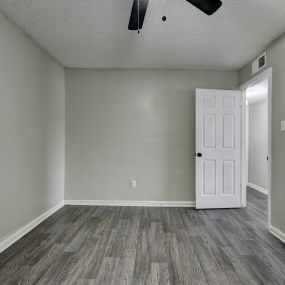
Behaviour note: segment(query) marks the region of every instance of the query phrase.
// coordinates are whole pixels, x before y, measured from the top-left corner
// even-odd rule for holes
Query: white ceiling
[[[268,99],[268,79],[264,79],[264,80],[258,82],[250,86],[246,89],[246,97],[248,105],[256,104],[257,103]]]
[[[66,67],[95,68],[175,68],[179,69],[198,68],[232,70],[238,69],[264,50],[269,43],[285,32],[285,1],[270,0],[224,0],[222,8],[215,14],[209,17],[184,0],[166,0],[167,21],[162,23],[161,18],[163,13],[162,4],[163,0],[150,0],[143,29],[140,35],[133,31],[127,31],[128,23],[133,0],[0,0],[0,10],[10,18],[47,51],[51,55]]]

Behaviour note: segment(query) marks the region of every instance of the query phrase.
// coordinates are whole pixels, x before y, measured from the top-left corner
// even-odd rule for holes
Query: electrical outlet
[[[131,180],[131,186],[132,188],[136,188],[137,187],[137,183],[136,180]]]

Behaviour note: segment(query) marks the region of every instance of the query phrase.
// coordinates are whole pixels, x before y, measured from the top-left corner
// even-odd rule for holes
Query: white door
[[[240,195],[240,143],[241,123],[240,119],[241,105],[241,91],[221,90],[197,89],[196,92],[196,208],[200,209],[211,208],[235,208],[241,206]]]

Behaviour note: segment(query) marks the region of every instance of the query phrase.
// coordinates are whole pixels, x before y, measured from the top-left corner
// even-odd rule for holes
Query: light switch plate
[[[285,131],[285,120],[284,120],[282,121],[281,122],[281,131]]]
[[[132,188],[136,188],[137,187],[137,183],[136,180],[131,180],[131,186]]]

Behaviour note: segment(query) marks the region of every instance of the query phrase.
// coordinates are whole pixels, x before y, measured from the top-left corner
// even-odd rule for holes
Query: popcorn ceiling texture
[[[285,1],[251,0],[225,0],[221,9],[214,15],[210,17],[201,12],[184,0],[166,0],[167,22],[162,22],[161,18],[163,14],[162,0],[150,0],[143,30],[140,35],[133,31],[127,31],[128,23],[133,0],[0,0],[0,10],[19,26],[53,57],[66,67],[96,68],[194,68],[235,70],[240,68],[259,53],[263,51],[270,43],[285,31]]]

